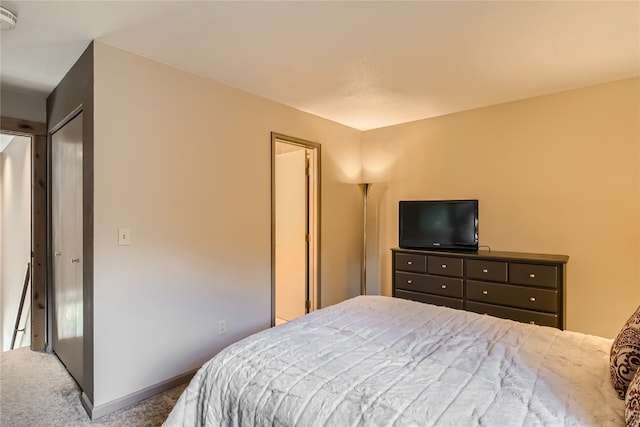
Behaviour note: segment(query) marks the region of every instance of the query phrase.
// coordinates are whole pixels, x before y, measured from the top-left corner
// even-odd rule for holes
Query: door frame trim
[[[47,131],[45,123],[2,116],[0,120],[0,132],[8,134],[29,137],[31,141],[31,249],[31,329],[30,350],[35,351],[45,351],[47,336],[47,319],[46,280],[48,272],[47,245],[48,228],[47,213],[47,161],[48,157],[47,146]]]
[[[316,188],[317,192],[316,199],[316,226],[315,276],[315,309],[321,308],[321,230],[321,156],[321,144],[314,142],[274,132],[271,132],[271,326],[275,326],[275,293],[276,289],[275,266],[276,257],[275,250],[275,222],[276,218],[275,179],[276,143],[278,141],[300,146],[306,149],[315,150],[316,156]]]

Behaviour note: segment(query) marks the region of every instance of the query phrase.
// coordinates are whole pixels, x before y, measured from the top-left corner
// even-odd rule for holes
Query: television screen
[[[478,251],[478,200],[437,200],[432,201],[399,201],[399,244],[400,248],[455,250],[461,250]]]

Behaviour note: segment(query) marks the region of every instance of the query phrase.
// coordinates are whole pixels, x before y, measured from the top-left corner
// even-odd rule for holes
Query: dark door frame
[[[30,348],[34,351],[46,351],[47,307],[46,279],[48,270],[47,247],[47,238],[48,232],[47,217],[47,131],[45,123],[1,116],[0,121],[0,132],[8,134],[29,137],[31,141],[31,152],[32,184],[31,199],[32,203],[31,236],[31,248],[32,252],[31,263],[31,340]]]

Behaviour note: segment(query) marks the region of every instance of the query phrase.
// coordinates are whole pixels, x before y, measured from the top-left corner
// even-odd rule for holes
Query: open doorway
[[[320,232],[320,144],[314,143],[283,135],[272,133],[272,325],[278,325],[292,320],[318,308],[320,296],[319,262]]]
[[[2,326],[1,330],[2,352],[30,345],[31,329],[31,309],[30,298],[23,298],[30,284],[31,240],[31,137],[1,133],[0,138],[0,291]],[[24,307],[19,307],[22,299]]]
[[[47,197],[46,193],[47,175],[46,126],[44,123],[2,116],[0,120],[0,133],[4,135],[5,146],[0,155],[2,159],[0,167],[0,339],[3,352],[10,349],[21,299],[24,295],[24,305],[22,314],[17,325],[19,332],[15,334],[15,348],[30,345],[31,350],[42,351],[46,349],[46,326],[47,222]],[[25,283],[29,286],[23,294]],[[28,273],[26,267],[30,263]]]

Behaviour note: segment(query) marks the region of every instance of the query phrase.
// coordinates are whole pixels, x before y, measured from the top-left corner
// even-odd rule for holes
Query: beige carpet
[[[182,385],[96,420],[90,420],[80,401],[80,389],[54,354],[31,352],[27,347],[6,352],[0,353],[0,426],[5,427],[82,427],[86,426],[133,427],[144,427],[161,426],[186,385]]]

